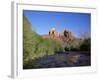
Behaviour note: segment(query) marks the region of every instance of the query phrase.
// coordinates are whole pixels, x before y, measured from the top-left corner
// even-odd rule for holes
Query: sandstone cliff
[[[66,29],[61,32],[57,32],[55,28],[52,28],[49,32],[49,37],[52,39],[56,39],[66,42],[73,41],[74,37],[73,33],[67,30]]]

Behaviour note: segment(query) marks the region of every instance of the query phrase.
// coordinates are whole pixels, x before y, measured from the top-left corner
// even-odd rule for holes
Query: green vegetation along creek
[[[23,68],[26,69],[43,68],[61,67],[66,67],[83,66],[89,66],[91,62],[90,59],[90,38],[86,39],[82,40],[84,41],[79,41],[77,45],[76,46],[72,44],[70,43],[72,42],[68,42],[66,47],[63,47],[62,42],[60,42],[60,41],[48,38],[42,38],[44,37],[36,33],[34,29],[33,31],[30,23],[26,17],[24,15],[23,20]]]

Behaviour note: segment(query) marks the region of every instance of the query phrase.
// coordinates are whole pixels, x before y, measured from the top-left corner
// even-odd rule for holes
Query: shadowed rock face
[[[74,37],[72,33],[73,32],[71,32],[67,30],[62,30],[64,31],[60,33],[58,32],[57,32],[55,28],[52,28],[49,32],[49,36],[51,39],[55,39],[60,40],[64,42],[73,41]]]

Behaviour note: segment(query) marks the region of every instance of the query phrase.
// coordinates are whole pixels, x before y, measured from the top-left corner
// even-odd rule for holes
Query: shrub
[[[91,42],[89,37],[88,39],[84,39],[83,43],[81,44],[80,49],[82,51],[90,51],[91,46]]]
[[[32,31],[31,26],[31,25],[26,17],[24,15],[23,20],[23,30],[24,28],[23,33],[23,62],[24,66],[29,65],[30,65],[30,62],[34,60],[47,55],[52,55],[56,53],[54,52],[63,51],[64,50],[60,42],[55,40],[49,39],[50,38],[45,39],[41,36],[39,35],[34,31]]]
[[[65,48],[65,51],[80,51],[80,47],[82,43],[82,41],[78,40],[74,40],[74,42],[68,42]]]
[[[67,46],[65,47],[65,51],[70,51],[73,47],[71,43],[67,43]]]

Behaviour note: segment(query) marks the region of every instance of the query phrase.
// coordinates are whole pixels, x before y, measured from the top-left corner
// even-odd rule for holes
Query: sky
[[[23,14],[26,16],[30,23],[32,27],[32,30],[35,30],[39,35],[43,35],[48,34],[49,30],[54,27],[54,29],[55,27],[57,32],[61,32],[65,29],[70,31],[77,37],[79,37],[81,34],[86,33],[90,33],[91,23],[91,14],[89,13],[83,13],[67,12],[59,12],[45,11],[41,11],[27,10],[23,10]]]

